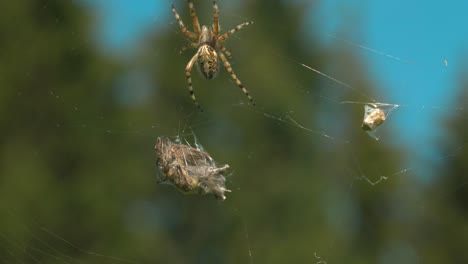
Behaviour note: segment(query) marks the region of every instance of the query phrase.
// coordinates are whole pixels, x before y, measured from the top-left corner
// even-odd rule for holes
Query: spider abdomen
[[[217,54],[214,48],[208,45],[204,45],[202,46],[201,46],[198,52],[199,52],[197,60],[197,64],[201,73],[207,79],[213,79],[218,71],[219,63]]]

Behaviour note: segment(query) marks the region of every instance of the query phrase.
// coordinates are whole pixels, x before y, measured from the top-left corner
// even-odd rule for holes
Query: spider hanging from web
[[[191,97],[199,110],[203,111],[194,94],[191,77],[191,71],[195,61],[205,79],[213,79],[219,68],[218,56],[222,61],[224,66],[238,86],[248,98],[251,104],[255,107],[255,103],[247,90],[234,72],[226,56],[230,58],[232,57],[230,52],[221,44],[223,42],[236,32],[248,25],[255,23],[253,21],[245,22],[241,24],[221,35],[220,36],[219,11],[217,1],[213,0],[214,15],[213,16],[213,27],[205,26],[200,26],[195,10],[194,5],[192,0],[187,0],[195,33],[188,30],[185,26],[175,8],[172,4],[172,11],[178,23],[183,34],[190,39],[196,40],[196,42],[192,42],[182,48],[179,53],[181,53],[189,48],[198,48],[198,50],[190,60],[186,66],[185,73],[188,84],[189,92]]]

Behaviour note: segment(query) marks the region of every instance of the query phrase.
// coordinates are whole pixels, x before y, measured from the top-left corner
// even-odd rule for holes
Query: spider
[[[196,62],[202,74],[206,79],[210,79],[214,78],[219,68],[219,63],[218,56],[222,61],[224,66],[238,86],[248,98],[251,104],[255,107],[255,103],[247,90],[234,72],[226,56],[232,58],[231,54],[221,43],[223,42],[236,32],[249,25],[255,22],[245,22],[241,24],[221,35],[220,35],[219,12],[217,1],[213,0],[214,15],[213,16],[213,27],[205,26],[200,26],[194,7],[193,0],[187,0],[195,33],[188,31],[173,5],[172,4],[172,11],[176,19],[183,34],[190,39],[197,40],[181,48],[180,53],[184,52],[187,48],[198,48],[198,50],[185,67],[185,73],[188,84],[189,92],[192,99],[199,110],[203,111],[194,94],[191,77],[191,71],[194,64]]]

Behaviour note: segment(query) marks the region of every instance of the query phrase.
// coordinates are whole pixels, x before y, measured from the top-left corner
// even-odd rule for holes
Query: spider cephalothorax
[[[198,50],[188,63],[185,70],[187,80],[191,97],[199,109],[201,108],[194,94],[191,78],[191,71],[194,64],[196,62],[203,76],[208,79],[214,78],[219,68],[219,62],[218,57],[220,58],[224,66],[238,86],[249,99],[252,105],[255,105],[254,101],[240,80],[238,79],[226,57],[232,58],[231,54],[221,43],[224,41],[237,31],[248,25],[252,24],[254,22],[245,22],[241,24],[221,35],[219,35],[219,12],[216,0],[213,0],[214,13],[213,18],[213,27],[203,26],[201,28],[199,23],[192,0],[187,0],[195,33],[188,31],[173,5],[172,7],[172,11],[184,35],[191,39],[196,40],[196,42],[192,42],[182,48],[181,53],[188,48],[198,48]]]

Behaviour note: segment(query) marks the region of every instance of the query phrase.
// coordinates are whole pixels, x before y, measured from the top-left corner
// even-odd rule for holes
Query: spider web
[[[150,52],[142,55],[137,51],[118,55],[129,67],[116,82],[108,100],[114,102],[119,110],[115,112],[95,104],[109,101],[74,97],[58,87],[48,87],[46,99],[63,109],[73,122],[52,119],[44,126],[57,134],[71,133],[90,142],[105,140],[107,149],[98,162],[91,146],[86,148],[99,170],[79,174],[82,180],[67,181],[73,173],[67,172],[40,185],[36,198],[44,196],[42,205],[34,209],[2,203],[3,229],[0,233],[0,262],[11,263],[218,263],[305,263],[338,263],[364,260],[387,263],[389,259],[425,261],[431,257],[427,248],[415,246],[414,240],[403,235],[411,227],[424,224],[425,219],[433,219],[453,197],[466,189],[467,179],[457,183],[456,188],[434,189],[440,182],[439,168],[462,156],[466,146],[464,141],[443,141],[445,153],[423,141],[414,142],[413,132],[425,124],[423,131],[436,130],[442,125],[425,125],[429,116],[455,116],[461,120],[466,119],[466,109],[455,103],[435,104],[409,99],[411,87],[399,99],[386,88],[372,89],[380,83],[370,65],[358,66],[365,69],[353,76],[347,71],[369,57],[412,72],[426,63],[368,46],[359,37],[345,38],[338,34],[323,34],[334,47],[330,52],[316,43],[303,44],[324,50],[325,62],[317,54],[306,56],[293,50],[268,47],[269,38],[261,34],[268,22],[246,12],[254,3],[219,1],[222,29],[226,30],[245,21],[255,20],[255,25],[234,35],[225,45],[235,56],[230,61],[236,74],[252,93],[258,105],[254,109],[222,67],[215,81],[205,81],[194,71],[192,76],[197,97],[207,113],[200,114],[193,105],[187,92],[183,70],[193,49],[179,57],[177,48],[186,42],[170,12],[170,1],[160,3],[165,11],[151,17],[151,25],[159,29],[154,34],[141,49]],[[167,186],[157,185],[154,143],[158,136],[176,136],[190,142],[195,134],[198,140],[190,144],[204,147],[217,162],[229,164],[232,169],[226,185],[232,192],[222,204],[207,196],[185,196]],[[370,136],[361,129],[365,105],[374,105],[384,110],[387,118]],[[207,2],[196,6],[201,24],[208,24],[212,6]],[[65,199],[75,192],[83,199],[52,206],[53,199]],[[184,1],[175,1],[185,23],[190,22]],[[434,61],[442,71],[457,64],[450,59]],[[252,51],[252,39],[258,36],[263,48]],[[68,150],[84,147],[68,138]],[[77,217],[61,206],[81,208]],[[24,191],[14,182],[6,181],[13,191]],[[46,154],[46,147],[36,147],[36,155]],[[33,182],[34,169],[24,180]],[[272,1],[272,11],[279,7],[279,1]],[[79,214],[85,214],[94,220],[86,221]],[[426,150],[433,152],[429,159],[424,154]],[[301,5],[304,1],[296,1],[290,6]],[[349,60],[357,64],[340,65]],[[15,199],[33,199],[27,195]],[[55,156],[52,165],[60,164]],[[454,209],[447,212],[452,215],[458,212]],[[386,238],[393,230],[396,236]],[[365,82],[358,75],[369,77]],[[19,93],[20,100],[28,95]],[[60,216],[61,211],[71,215]],[[81,221],[72,222],[74,216]]]

